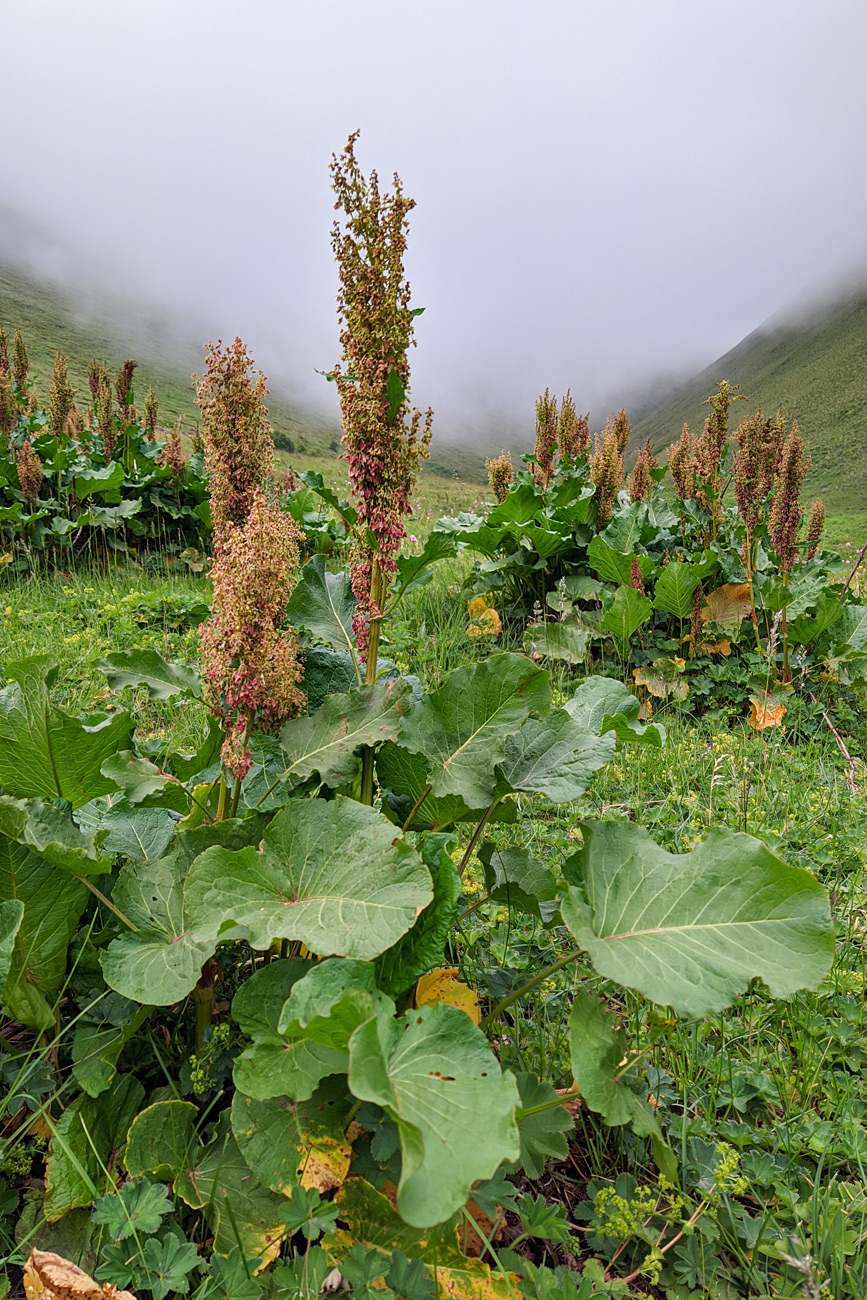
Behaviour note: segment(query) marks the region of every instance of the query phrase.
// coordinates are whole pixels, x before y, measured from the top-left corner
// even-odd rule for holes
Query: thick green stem
[[[195,1010],[195,1033],[196,1055],[200,1056],[203,1048],[205,1032],[212,1022],[214,999],[214,982],[218,968],[213,960],[208,960],[203,968],[201,974],[192,994]]]
[[[576,949],[542,971],[505,997],[480,1022],[480,1028],[484,1029],[498,1018],[501,1013],[554,974],[576,960],[582,950]]]
[[[229,809],[229,793],[228,784],[226,780],[225,771],[220,775],[220,784],[218,804],[215,821],[220,822],[226,820]]]
[[[781,626],[783,653],[783,668],[782,679],[784,683],[791,683],[791,674],[789,666],[789,645],[786,606],[784,606],[782,612]],[[784,588],[788,588],[788,572],[784,570],[783,577],[783,582]]]
[[[365,685],[374,685],[376,678],[381,622],[381,575],[378,560],[374,557],[372,564],[370,590],[370,602],[371,614],[366,654]],[[374,746],[366,745],[363,752],[360,802],[372,806],[373,802],[374,767]]]
[[[462,859],[458,872],[461,877],[468,864],[470,858],[478,840],[484,828],[493,812],[503,796],[497,796],[485,811],[485,813],[476,827]]]

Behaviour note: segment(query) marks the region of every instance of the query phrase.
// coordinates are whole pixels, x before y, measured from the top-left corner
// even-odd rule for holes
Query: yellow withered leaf
[[[417,982],[414,1001],[416,1007],[438,1003],[446,1003],[454,1006],[465,1012],[476,1025],[480,1024],[481,1013],[476,992],[458,978],[458,971],[453,968],[442,968],[422,977]]]
[[[637,685],[643,685],[654,696],[662,699],[672,696],[676,699],[685,699],[689,692],[689,684],[681,675],[685,669],[685,660],[678,657],[658,659],[652,663],[633,670],[633,675]]]
[[[750,614],[751,609],[749,584],[726,583],[709,594],[700,612],[702,623],[714,623],[722,627],[738,628],[744,618]]]
[[[313,1189],[323,1194],[341,1187],[347,1176],[352,1157],[352,1148],[349,1141],[340,1141],[320,1134],[307,1148],[299,1168],[301,1187]]]
[[[763,694],[750,696],[750,712],[748,720],[749,726],[756,731],[776,727],[783,728],[782,718],[786,711],[786,706],[771,695]]]
[[[477,619],[484,613],[492,607],[487,595],[481,595],[471,599],[467,604],[467,610],[471,619]]]
[[[134,1295],[127,1291],[118,1291],[113,1285],[97,1283],[76,1265],[56,1254],[33,1249],[25,1265],[23,1278],[24,1290],[27,1300],[135,1300]]]

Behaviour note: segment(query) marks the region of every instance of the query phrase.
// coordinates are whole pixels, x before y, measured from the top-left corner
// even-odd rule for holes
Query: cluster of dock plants
[[[74,718],[51,702],[58,664],[42,655],[8,665],[0,699],[0,970],[7,1025],[3,1060],[23,1151],[35,1132],[45,1138],[43,1185],[21,1203],[19,1240],[74,1244],[104,1284],[164,1297],[193,1289],[202,1297],[315,1297],[334,1265],[359,1297],[625,1295],[614,1269],[552,1270],[520,1250],[523,1241],[571,1242],[565,1212],[534,1192],[548,1162],[565,1159],[577,1101],[611,1127],[627,1127],[656,1169],[670,1220],[680,1214],[679,1162],[647,1097],[639,1044],[629,1044],[596,991],[613,986],[691,1019],[720,1013],[758,977],[779,998],[822,981],[834,953],[827,896],[818,881],[749,835],[716,829],[689,853],[669,854],[630,821],[582,822],[571,855],[553,867],[526,841],[502,848],[490,827],[516,821],[520,801],[568,806],[623,747],[664,745],[663,728],[639,719],[639,700],[618,680],[598,674],[556,699],[548,670],[530,655],[506,652],[456,668],[432,691],[378,656],[381,625],[452,544],[442,530],[415,556],[400,555],[406,509],[431,422],[409,406],[408,352],[415,318],[401,264],[410,202],[358,171],[353,138],[334,164],[343,356],[336,370],[353,498],[349,570],[332,573],[320,554],[300,565],[300,527],[270,496],[270,440],[263,385],[241,340],[211,348],[199,392],[214,531],[214,606],[202,634],[202,674],[143,649],[111,653],[100,663],[110,688],[172,702],[204,699],[211,722],[195,754],[137,737],[124,707]],[[496,995],[464,985],[453,968],[469,864],[481,863],[486,893],[556,934],[556,960]],[[570,1090],[503,1066],[500,1047],[540,986],[568,967],[585,971],[569,1013]],[[630,1269],[656,1279],[665,1262],[664,1232]],[[541,458],[532,479],[508,492],[557,492],[554,469]],[[737,1171],[720,1151],[715,1187],[737,1196]],[[600,544],[640,569],[642,552]],[[611,528],[629,508],[611,498]],[[519,1229],[498,1246],[505,1218]]]

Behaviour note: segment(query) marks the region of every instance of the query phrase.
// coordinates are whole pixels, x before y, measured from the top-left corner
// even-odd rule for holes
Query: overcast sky
[[[359,161],[385,178],[397,169],[414,199],[408,259],[414,304],[424,306],[413,363],[413,399],[435,408],[440,434],[477,429],[494,413],[532,423],[533,398],[548,384],[559,394],[570,384],[580,407],[614,402],[648,377],[691,372],[714,359],[807,286],[861,270],[867,256],[867,2],[861,0],[220,0],[0,0],[5,145],[0,200],[64,239],[72,251],[51,265],[67,274],[87,265],[114,288],[171,304],[215,335],[244,337],[272,382],[329,403],[334,393],[316,374],[338,358],[328,161],[360,127]]]

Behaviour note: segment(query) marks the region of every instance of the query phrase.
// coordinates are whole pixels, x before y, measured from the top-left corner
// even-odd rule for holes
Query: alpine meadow
[[[867,536],[827,437],[810,440],[818,406],[839,413],[839,373],[863,356],[863,303],[822,318],[794,340],[750,339],[653,411],[591,419],[572,392],[543,391],[527,421],[532,448],[478,457],[437,447],[434,414],[412,389],[410,362],[427,320],[406,276],[412,197],[360,167],[357,131],[331,160],[340,352],[321,381],[340,403],[339,434],[270,399],[251,339],[210,342],[188,388],[170,364],[129,359],[127,341],[74,327],[32,278],[4,271],[0,339],[0,1295],[55,1300],[309,1300],[338,1291],[360,1300],[829,1299],[867,1296],[867,1043],[865,1039]],[[801,382],[802,349],[823,359],[828,385]],[[843,403],[859,429],[862,370]]]

